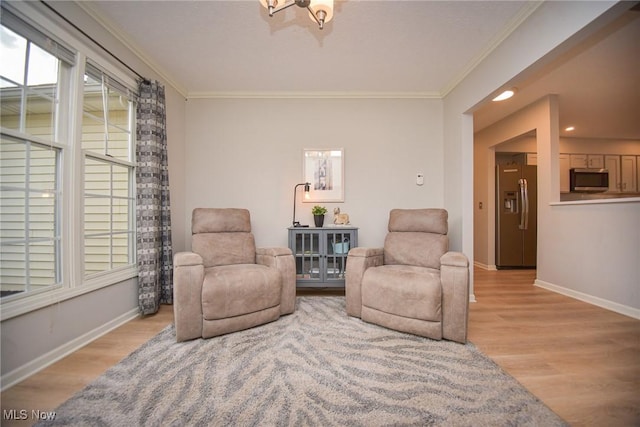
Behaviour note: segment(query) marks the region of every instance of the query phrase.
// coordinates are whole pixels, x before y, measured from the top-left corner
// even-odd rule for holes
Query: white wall
[[[630,155],[640,155],[640,140],[623,140],[595,138],[560,138],[560,153],[591,154]]]
[[[382,246],[390,208],[443,207],[443,182],[442,109],[440,100],[418,99],[189,99],[187,109],[185,216],[186,239],[190,242],[190,212],[197,207],[244,207],[251,211],[253,231],[259,246],[287,246],[287,229],[292,223],[294,186],[303,181],[302,152],[304,148],[344,148],[345,178],[345,203],[323,203],[330,211],[325,221],[332,222],[334,207],[339,206],[342,212],[350,215],[352,225],[359,227],[359,246]],[[314,224],[310,211],[314,203],[298,203],[296,210],[297,219],[306,224]],[[416,172],[424,173],[426,183],[422,186],[416,186]],[[298,188],[298,201],[302,196],[302,188]]]
[[[70,353],[85,345],[92,340],[136,316],[138,312],[137,305],[137,279],[134,278],[117,284],[88,293],[78,297],[56,303],[52,297],[52,305],[2,322],[1,327],[2,352],[1,359],[2,385],[3,390]]]
[[[186,101],[184,97],[169,85],[165,83],[167,127],[168,163],[171,210],[171,219],[173,251],[176,252],[185,250],[187,244],[185,240],[185,227],[183,219],[187,214],[185,210],[185,145],[186,123],[185,117]]]
[[[538,255],[544,269],[539,270],[536,284],[605,307],[636,318],[640,318],[640,202],[625,203],[546,206],[540,228],[547,231],[539,239]]]

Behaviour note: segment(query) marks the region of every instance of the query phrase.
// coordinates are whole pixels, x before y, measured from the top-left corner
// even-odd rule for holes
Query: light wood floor
[[[573,426],[640,426],[640,321],[533,286],[535,270],[513,270],[487,271],[476,269],[474,286],[477,302],[471,304],[469,327],[469,339],[485,354],[491,358],[554,411]]]
[[[640,321],[532,286],[536,272],[532,270],[487,271],[475,269],[475,293],[477,302],[470,304],[469,340],[573,426],[640,426]],[[132,321],[0,394],[2,412],[17,409],[51,411],[128,354],[172,322],[173,315],[171,306],[163,306],[158,314]],[[2,420],[1,426],[32,425],[32,420],[18,422]],[[313,291],[303,291],[304,296]]]

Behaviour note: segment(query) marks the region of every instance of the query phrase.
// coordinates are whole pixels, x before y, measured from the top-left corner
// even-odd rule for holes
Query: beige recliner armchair
[[[369,248],[359,247],[351,249],[348,255],[346,271],[346,306],[348,314],[388,328],[439,340],[443,338],[463,343],[467,340],[469,293],[469,265],[467,257],[460,252],[448,252],[448,212],[443,209],[395,209],[390,212],[388,231],[383,248]]]
[[[192,252],[177,252],[174,257],[174,317],[177,341],[212,337],[249,328],[276,320],[282,315],[292,313],[295,308],[296,289],[295,276],[295,263],[290,248],[256,248],[251,228],[249,211],[244,209],[196,208],[192,216]]]

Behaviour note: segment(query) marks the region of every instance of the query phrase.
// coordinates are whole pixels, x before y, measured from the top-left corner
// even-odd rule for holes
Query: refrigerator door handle
[[[528,229],[529,204],[528,197],[528,184],[526,179],[523,178],[519,179],[520,194],[522,202],[521,216],[520,220],[519,229],[524,230]]]
[[[529,214],[529,202],[528,187],[528,183],[527,179],[524,179],[525,189],[526,212],[525,219],[525,230],[528,230]]]

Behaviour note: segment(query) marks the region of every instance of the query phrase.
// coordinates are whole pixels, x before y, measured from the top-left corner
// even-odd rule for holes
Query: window
[[[60,122],[57,112],[62,103],[59,95],[61,79],[68,78],[69,64],[40,47],[32,41],[5,25],[3,10],[3,22],[0,28],[0,94],[2,134],[0,141],[0,270],[1,296],[5,297],[52,287],[61,283],[60,191],[59,193],[61,152],[59,140],[65,132],[64,124]],[[10,25],[15,25],[15,20],[8,19]]]
[[[82,145],[84,156],[84,271],[86,278],[102,272],[132,265],[134,261],[135,228],[134,203],[134,192],[135,172],[133,160],[133,119],[134,107],[129,91],[100,70],[91,63],[87,63],[84,88],[82,138]]]
[[[0,27],[0,285],[2,309],[0,315],[1,320],[50,304],[74,296],[133,277],[137,274],[135,259],[135,80],[111,65],[110,60],[87,51],[84,42],[67,33],[45,17],[35,18],[28,12],[40,6],[34,2],[3,2]],[[69,47],[74,44],[80,47],[77,51]]]
[[[61,283],[59,259],[60,249],[60,240],[58,200],[58,169],[60,150],[24,139],[19,139],[3,135],[0,148],[0,179],[2,183],[0,193],[0,219],[2,223],[0,238],[0,256],[2,269],[0,276],[2,297],[44,288]]]

